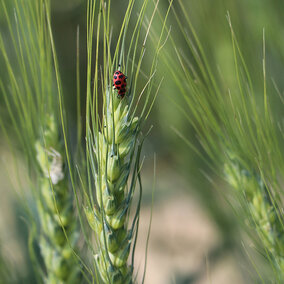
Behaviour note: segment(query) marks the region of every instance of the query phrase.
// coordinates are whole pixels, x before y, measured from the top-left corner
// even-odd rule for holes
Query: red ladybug
[[[119,98],[123,98],[125,96],[127,83],[126,81],[127,77],[121,72],[122,71],[116,70],[113,76],[113,83],[114,89],[117,89],[118,91],[118,96]]]

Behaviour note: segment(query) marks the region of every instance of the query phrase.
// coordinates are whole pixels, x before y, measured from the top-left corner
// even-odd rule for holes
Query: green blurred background
[[[157,183],[150,244],[149,249],[147,283],[159,284],[176,283],[251,283],[253,278],[256,282],[245,253],[249,248],[243,249],[241,243],[242,232],[231,207],[226,200],[230,189],[211,172],[202,159],[198,156],[178,137],[173,129],[177,129],[201,150],[193,130],[172,101],[182,104],[182,99],[165,67],[161,56],[159,63],[157,78],[164,78],[160,92],[147,124],[154,127],[145,144],[145,162],[143,172],[144,196],[137,262],[142,267],[144,256],[145,239],[147,234],[150,212],[153,176],[154,152],[157,156]],[[271,103],[276,117],[281,118],[283,106],[279,101],[272,82],[274,80],[282,94],[284,89],[283,71],[284,55],[284,2],[280,0],[185,0],[182,1],[202,43],[214,71],[221,73],[226,88],[236,90],[236,82],[230,31],[226,16],[229,11],[231,19],[257,94],[261,95],[263,91],[262,64],[262,35],[265,28],[268,89]],[[7,173],[13,178],[13,160],[3,141],[0,148],[2,158],[0,178],[1,183],[0,216],[0,250],[4,263],[0,263],[1,283],[35,283],[26,245],[27,239],[27,228],[21,202],[12,189],[12,184]],[[80,67],[82,108],[84,104],[86,65],[86,0],[52,0],[52,23],[62,79],[68,118],[71,126],[76,124],[76,30],[80,26]],[[184,40],[177,32],[175,18],[171,12],[168,22],[177,46],[186,56],[188,52]],[[121,22],[121,14],[124,10],[125,1],[113,1],[114,35]],[[160,0],[159,8],[163,11],[167,9],[168,1]],[[2,20],[3,16],[0,10],[0,19],[1,31],[8,31]],[[173,52],[169,40],[163,49],[170,53]],[[147,61],[148,49],[145,54],[145,60],[143,68],[147,69],[151,62]],[[159,21],[154,22],[154,29],[159,27]],[[13,276],[12,280],[8,275],[10,271]],[[211,178],[216,186],[212,185]]]

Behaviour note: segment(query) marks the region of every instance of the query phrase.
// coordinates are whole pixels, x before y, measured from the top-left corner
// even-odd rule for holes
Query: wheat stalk
[[[145,20],[146,9],[149,9],[149,1],[143,1],[138,6],[138,14],[134,14],[136,1],[129,0],[126,5],[119,36],[114,40],[111,33],[111,1],[100,2],[96,7],[97,2],[89,0],[88,5],[88,51],[86,128],[86,155],[88,175],[87,180],[89,190],[85,192],[86,199],[85,214],[96,240],[95,257],[95,271],[98,276],[96,280],[103,283],[134,283],[134,258],[139,222],[139,217],[142,189],[140,174],[141,168],[140,155],[144,139],[141,130],[155,100],[159,86],[155,86],[156,92],[152,94],[153,86],[153,78],[156,72],[157,58],[163,43],[164,26],[169,10],[167,11],[157,45],[151,55],[153,62],[143,88],[139,91],[139,81],[141,77],[141,66],[152,22],[157,10],[158,0],[151,12],[150,22]],[[120,65],[123,74],[128,76],[127,82],[128,84],[125,95],[112,87],[114,73]],[[92,35],[95,28],[97,33],[95,60],[96,64],[92,68],[92,48],[93,40]],[[130,18],[134,18],[136,23],[130,32],[129,28]],[[99,37],[103,37],[103,49],[99,47]],[[145,37],[141,38],[143,24],[146,28]],[[103,58],[103,67],[99,66],[98,60]],[[142,106],[138,113],[138,103]],[[139,191],[135,191],[137,182]],[[97,19],[93,16],[98,12]],[[104,27],[101,35],[101,25]]]
[[[55,123],[53,116],[47,116],[46,124],[43,135],[43,139],[37,141],[35,146],[37,155],[37,160],[41,170],[42,174],[39,178],[39,182],[40,198],[37,202],[37,208],[39,213],[40,225],[40,234],[38,238],[40,248],[47,274],[44,278],[44,283],[78,283],[79,279],[79,268],[77,260],[74,257],[72,247],[75,246],[78,238],[76,219],[73,208],[73,198],[70,192],[68,177],[64,171],[64,146],[58,135],[58,129]],[[69,240],[69,244],[66,240],[67,236]]]
[[[98,237],[99,253],[95,256],[97,268],[104,283],[130,283],[132,280],[132,266],[126,265],[134,235],[137,218],[134,219],[130,230],[127,231],[128,217],[135,186],[135,172],[129,189],[127,189],[127,183],[130,176],[131,166],[139,132],[139,121],[138,117],[131,119],[127,99],[122,99],[117,97],[114,91],[109,90],[107,94],[108,102],[103,120],[103,127],[94,138],[93,142],[90,141],[89,147],[93,148],[94,157],[98,167],[93,169],[96,173],[95,178],[96,194],[98,205],[94,207],[94,211],[86,208],[86,215],[90,225]]]
[[[180,106],[173,100],[195,131],[206,156],[199,151],[196,146],[183,135],[179,134],[195,152],[204,159],[213,173],[227,180],[236,190],[239,201],[247,220],[251,221],[249,226],[244,227],[249,232],[258,235],[261,245],[260,247],[255,237],[255,246],[266,259],[268,264],[273,271],[273,281],[283,283],[283,252],[284,248],[283,235],[283,193],[280,184],[284,171],[283,150],[279,147],[283,141],[269,105],[269,100],[266,88],[265,55],[265,45],[263,45],[263,79],[264,83],[263,102],[263,106],[257,102],[260,97],[256,96],[250,74],[233,30],[229,15],[227,16],[232,37],[232,50],[235,66],[237,90],[224,90],[220,83],[222,79],[217,76],[209,64],[208,58],[186,11],[184,4],[179,0],[177,5],[183,12],[183,17],[179,16],[174,8],[175,18],[179,28],[186,41],[191,58],[178,49],[174,36],[170,37],[179,64],[176,64],[170,55],[165,53],[165,62],[183,99],[184,106]],[[259,272],[260,278],[265,278],[265,273]],[[184,22],[188,28],[190,32],[184,30]],[[251,263],[256,267],[255,263]]]
[[[52,53],[47,22],[49,15],[49,0],[15,1],[9,3],[14,9],[12,16],[6,1],[1,0],[1,8],[4,13],[9,36],[13,44],[12,54],[6,45],[4,36],[0,34],[0,50],[5,62],[3,67],[7,72],[7,84],[2,77],[0,81],[1,91],[4,96],[4,100],[12,126],[10,132],[15,133],[21,148],[25,155],[30,175],[29,179],[32,190],[33,201],[36,205],[36,213],[26,206],[30,227],[37,226],[37,232],[30,234],[39,245],[40,253],[44,264],[42,268],[42,262],[35,258],[34,245],[30,245],[31,256],[35,265],[35,271],[39,276],[38,282],[53,283],[78,283],[80,275],[80,268],[71,247],[75,245],[78,238],[78,229],[76,217],[73,208],[73,197],[70,189],[67,172],[64,168],[65,158],[64,140],[62,138],[60,126],[58,122],[58,107],[57,94],[53,87],[53,76]],[[15,64],[12,59],[13,54],[17,60]]]
[[[267,256],[277,270],[280,277],[283,278],[284,266],[284,234],[283,225],[280,217],[281,213],[275,205],[280,202],[277,196],[271,196],[270,190],[266,185],[261,176],[248,170],[238,161],[237,157],[233,157],[231,153],[230,160],[225,164],[224,171],[227,180],[243,197],[246,202],[248,211],[248,215],[250,215],[251,225],[256,231],[263,246],[267,251]]]

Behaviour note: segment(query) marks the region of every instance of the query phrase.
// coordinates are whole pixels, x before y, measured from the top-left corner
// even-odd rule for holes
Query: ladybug
[[[113,79],[113,83],[114,89],[117,89],[118,91],[118,97],[122,99],[125,96],[127,83],[126,81],[127,77],[120,71],[118,70],[114,72]]]

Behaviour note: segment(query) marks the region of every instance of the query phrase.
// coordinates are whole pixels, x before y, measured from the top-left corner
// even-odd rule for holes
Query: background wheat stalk
[[[201,151],[178,130],[175,131],[198,155],[204,159],[213,173],[227,180],[237,191],[237,199],[245,214],[237,216],[252,236],[257,234],[258,238],[253,237],[254,245],[260,253],[266,260],[272,271],[273,281],[281,284],[283,280],[283,214],[282,209],[283,191],[280,184],[283,177],[283,152],[280,146],[283,142],[283,138],[271,111],[266,87],[265,42],[263,37],[263,95],[259,98],[255,93],[250,74],[237,40],[232,26],[229,14],[227,16],[232,39],[232,52],[234,60],[237,89],[229,90],[223,90],[222,81],[209,65],[207,56],[188,15],[183,11],[183,15],[189,32],[184,29],[176,9],[185,10],[183,2],[179,1],[173,10],[178,27],[187,43],[189,56],[177,47],[174,36],[170,37],[175,53],[180,65],[176,65],[170,54],[165,54],[165,62],[184,99],[185,107],[172,100],[184,115],[196,132],[201,147]],[[261,280],[266,279],[265,274],[260,272],[252,257],[252,263]]]
[[[63,167],[65,158],[64,151],[64,145],[59,137],[58,128],[55,123],[53,116],[47,116],[46,124],[44,130],[42,140],[37,141],[35,146],[39,165],[43,175],[39,179],[39,184],[40,198],[37,202],[37,208],[39,213],[40,229],[40,234],[38,239],[41,252],[45,265],[46,270],[45,283],[78,283],[79,279],[79,268],[77,259],[73,255],[72,247],[75,247],[78,237],[78,228],[73,206],[73,197],[69,185],[68,177]]]
[[[281,216],[281,212],[276,208],[275,203],[279,203],[278,196],[272,196],[259,174],[253,173],[245,168],[236,158],[231,157],[230,162],[225,164],[225,174],[228,181],[236,190],[240,191],[240,193],[247,202],[247,212],[252,216],[250,223],[257,233],[262,242],[264,247],[267,251],[267,257],[272,262],[282,279],[284,268],[283,264],[284,258],[284,254],[283,249],[284,249],[283,226],[282,222],[279,216]]]
[[[36,205],[36,211],[31,210],[27,204],[26,209],[31,224],[37,228],[35,232],[31,230],[31,236],[37,243],[45,266],[41,267],[40,260],[36,258],[33,241],[29,247],[35,266],[35,271],[38,275],[38,281],[46,283],[78,283],[78,279],[80,267],[73,254],[71,246],[75,246],[78,236],[78,228],[73,206],[73,198],[69,184],[67,171],[65,165],[65,151],[58,116],[59,112],[56,89],[54,89],[52,54],[47,22],[49,16],[50,2],[41,0],[26,1],[13,1],[14,12],[7,8],[7,2],[3,0],[0,7],[4,12],[8,28],[8,33],[14,43],[12,52],[16,57],[16,64],[11,58],[11,52],[5,44],[4,37],[0,34],[0,44],[1,56],[3,56],[8,77],[6,82],[0,81],[1,89],[4,95],[8,116],[20,146],[25,155],[30,174],[29,178],[34,201]],[[8,143],[12,143],[10,139],[7,134]],[[12,112],[14,107],[17,112]],[[2,123],[3,130],[7,133]],[[24,195],[22,199],[28,199]]]

